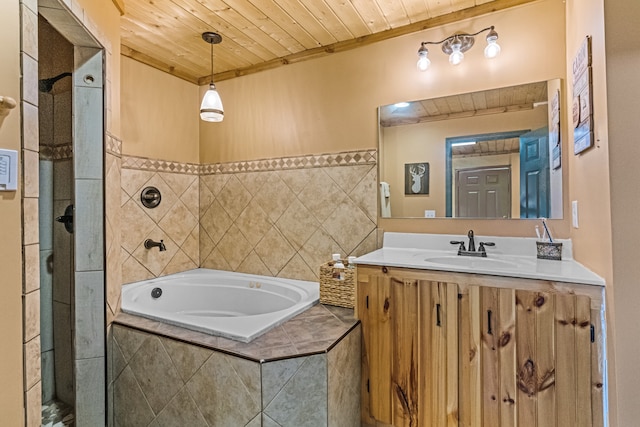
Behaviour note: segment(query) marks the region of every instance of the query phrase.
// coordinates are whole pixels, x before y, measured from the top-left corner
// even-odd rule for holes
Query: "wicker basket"
[[[355,268],[348,268],[340,269],[344,276],[343,281],[333,276],[337,272],[333,267],[335,261],[330,261],[320,266],[320,303],[324,304],[350,308],[354,308],[355,304]],[[348,262],[343,260],[344,267],[348,266]]]

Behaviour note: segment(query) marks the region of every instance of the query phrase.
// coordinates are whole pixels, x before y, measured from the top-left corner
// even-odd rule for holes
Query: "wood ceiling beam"
[[[119,11],[121,16],[123,16],[125,13],[125,4],[124,0],[112,0],[114,4]]]
[[[197,77],[187,73],[177,70],[174,66],[167,64],[148,55],[133,49],[125,45],[121,45],[121,55],[132,59],[182,79],[195,84],[199,84]]]

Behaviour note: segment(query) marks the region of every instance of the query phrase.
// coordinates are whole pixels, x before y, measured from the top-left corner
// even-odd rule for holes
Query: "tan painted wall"
[[[445,217],[445,139],[450,137],[526,129],[535,129],[545,126],[547,122],[546,108],[494,115],[423,123],[412,125],[390,127],[381,129],[384,150],[380,152],[380,175],[391,185],[392,217],[424,217],[424,209],[436,209],[436,216]],[[404,196],[404,163],[430,162],[430,194],[426,196]],[[519,213],[519,199],[515,203]],[[519,169],[511,171],[515,174],[519,174]],[[519,184],[519,178],[514,184]]]
[[[595,146],[577,156],[573,155],[573,134],[569,133],[569,175],[570,185],[569,200],[577,200],[579,204],[579,229],[571,228],[570,235],[573,241],[574,257],[606,280],[608,350],[609,362],[609,400],[613,409],[616,405],[616,395],[615,338],[613,332],[615,328],[615,311],[613,295],[615,286],[612,274],[612,239],[610,201],[608,124],[605,59],[603,7],[604,0],[586,2],[578,0],[568,0],[566,33],[567,53],[567,98],[572,98],[572,60],[587,34],[592,36],[593,103]],[[611,413],[611,420],[614,427],[617,414],[614,408]],[[564,116],[570,121],[571,111],[567,109]],[[622,422],[622,426],[630,425]]]
[[[0,192],[0,215],[3,225],[0,235],[0,257],[2,261],[0,286],[0,344],[0,376],[2,383],[0,390],[0,413],[2,413],[2,424],[9,426],[18,426],[23,424],[22,366],[22,278],[21,265],[22,261],[21,240],[21,191],[20,186],[17,192]],[[0,38],[2,42],[0,46],[0,96],[9,96],[19,102],[20,96],[20,34],[19,5],[17,1],[2,1],[0,5]],[[16,150],[20,152],[21,143],[20,120],[20,106],[18,105],[4,120],[0,125],[0,148]]]
[[[640,367],[638,360],[640,345],[638,338],[640,289],[638,277],[638,243],[640,232],[637,216],[640,211],[640,192],[636,184],[640,181],[640,169],[637,164],[640,157],[640,145],[638,139],[640,128],[638,101],[640,97],[640,80],[638,74],[640,67],[640,28],[637,24],[640,20],[640,1],[605,1],[604,7],[606,42],[608,116],[609,154],[611,192],[613,271],[615,313],[611,313],[609,320],[615,325],[614,334],[616,349],[615,358],[617,393],[616,402],[619,426],[637,425],[640,415],[640,406],[638,402],[638,385],[640,381]]]
[[[121,88],[122,116],[126,118],[122,123],[123,154],[142,157],[190,163],[199,163],[199,106],[200,102],[197,85],[192,84],[125,57],[121,57],[122,83]]]
[[[225,108],[225,120],[221,123],[200,123],[200,162],[205,163],[224,162],[378,147],[376,107],[404,100],[414,100],[563,77],[566,71],[564,42],[565,10],[563,0],[544,0],[465,21],[377,43],[358,49],[217,83]],[[432,67],[425,73],[416,72],[417,50],[423,40],[439,40],[458,31],[474,31],[495,24],[503,51],[496,61],[488,61],[483,58],[482,38],[478,45],[466,54],[463,64],[454,68],[448,64],[448,58],[434,47],[431,52]],[[453,233],[465,233],[472,226],[479,235],[493,234],[533,236],[534,230],[532,221],[506,220],[470,221],[466,220],[382,219],[379,223],[384,230]],[[557,237],[569,237],[568,220],[554,220],[549,224]],[[527,22],[527,28],[545,30],[523,31],[522,22]],[[207,87],[200,87],[201,96]]]

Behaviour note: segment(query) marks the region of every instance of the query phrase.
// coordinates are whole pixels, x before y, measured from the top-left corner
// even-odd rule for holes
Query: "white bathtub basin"
[[[197,331],[241,341],[248,342],[298,314],[317,303],[319,299],[319,283],[206,269],[196,269],[154,279],[124,285],[122,289],[122,312],[149,318]]]

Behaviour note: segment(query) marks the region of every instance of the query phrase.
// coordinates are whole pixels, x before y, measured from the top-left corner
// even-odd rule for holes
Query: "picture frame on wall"
[[[592,99],[593,93],[592,70],[591,37],[587,36],[577,52],[573,62],[573,92],[572,111],[574,135],[574,153],[576,156],[594,145],[593,104]]]
[[[429,162],[423,162],[421,163],[411,163],[405,164],[404,171],[405,169],[405,195],[429,195]]]

